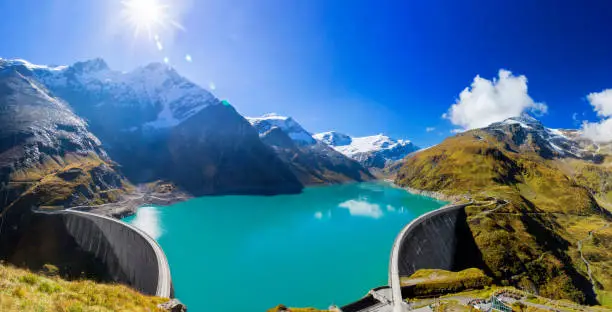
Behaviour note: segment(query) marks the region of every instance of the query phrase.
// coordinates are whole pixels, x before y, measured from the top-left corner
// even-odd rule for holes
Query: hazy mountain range
[[[387,155],[390,146],[373,142],[367,151],[369,156],[332,146],[316,139],[291,118],[272,114],[259,118],[244,118],[231,105],[183,77],[167,65],[155,63],[126,72],[114,71],[100,58],[65,66],[34,65],[24,60],[0,60],[0,95],[4,100],[0,103],[6,113],[2,115],[6,126],[0,130],[2,146],[1,181],[6,184],[3,202],[15,205],[28,194],[37,194],[28,205],[70,206],[113,201],[135,189],[131,186],[158,181],[165,181],[194,196],[212,194],[275,194],[299,192],[305,185],[373,180],[369,167],[379,167],[390,161],[402,158],[401,151]],[[53,196],[47,196],[43,186],[47,176],[60,174],[64,171],[82,169],[84,163],[103,170],[106,176],[114,176],[114,184],[99,185],[95,174],[81,183],[64,182],[64,190]],[[100,190],[114,195],[100,199]]]

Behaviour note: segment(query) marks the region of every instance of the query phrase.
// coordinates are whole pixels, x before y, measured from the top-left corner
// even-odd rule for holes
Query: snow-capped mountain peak
[[[324,143],[331,146],[343,146],[351,144],[352,138],[345,134],[335,131],[330,131],[326,132],[320,133],[313,135],[315,139]]]
[[[259,117],[246,117],[253,127],[255,127],[260,134],[266,133],[274,127],[280,128],[284,132],[295,142],[302,145],[309,145],[316,144],[316,141],[308,131],[307,131],[298,123],[294,119],[290,117],[279,115],[275,113],[270,113]]]
[[[118,126],[124,129],[153,128],[168,128],[176,126],[209,105],[215,105],[221,103],[211,93],[181,76],[171,67],[165,64],[155,63],[126,72],[111,70],[103,59],[98,58],[86,61],[78,62],[70,66],[60,66],[56,67],[32,64],[24,60],[0,60],[0,68],[4,66],[19,66],[28,70],[51,91],[65,99],[82,114],[88,118],[94,118],[102,109],[119,108],[131,112],[133,118],[117,117]]]
[[[365,153],[387,149],[392,149],[399,145],[407,145],[412,143],[407,140],[395,140],[385,135],[381,134],[377,134],[377,135],[361,137],[354,137],[349,145],[337,146],[336,150],[342,150],[343,153],[350,156],[356,154],[361,153]]]
[[[543,124],[538,120],[531,116],[527,114],[522,114],[521,116],[513,117],[508,118],[501,122],[497,123],[494,123],[490,126],[497,125],[506,125],[517,124],[526,129],[540,129],[544,128]]]
[[[109,71],[110,69],[108,65],[103,59],[99,58],[95,58],[90,60],[78,62],[69,67],[73,68],[72,69],[77,71],[81,73],[93,72],[104,71]]]
[[[33,64],[25,60],[21,59],[6,59],[0,58],[0,69],[4,67],[16,67],[21,66],[30,70],[39,70],[60,71],[65,69],[69,66],[53,66],[41,65]]]
[[[500,122],[493,123],[484,129],[495,134],[503,135],[510,130],[509,126],[518,125],[521,127],[511,131],[518,131],[522,133],[515,135],[515,140],[519,146],[529,134],[534,139],[534,143],[538,145],[542,154],[550,158],[554,154],[561,156],[583,157],[584,151],[576,141],[566,136],[562,130],[545,127],[540,121],[527,114],[524,114],[518,117],[512,117]]]
[[[392,162],[403,159],[406,155],[419,149],[408,140],[395,140],[383,134],[360,137],[353,137],[334,131],[320,133],[313,135],[316,139],[331,146],[339,152],[358,161],[366,167],[371,167],[382,168]]]

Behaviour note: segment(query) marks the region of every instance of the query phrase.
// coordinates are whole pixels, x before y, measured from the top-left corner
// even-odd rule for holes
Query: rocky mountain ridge
[[[271,194],[300,192],[302,185],[280,158],[268,147],[260,141],[257,133],[243,117],[230,105],[215,98],[212,94],[182,77],[172,68],[166,65],[155,63],[127,72],[112,71],[102,59],[96,59],[67,66],[53,66],[35,65],[23,60],[0,60],[2,71],[19,73],[36,87],[44,91],[42,99],[51,103],[55,101],[62,103],[71,114],[84,125],[86,119],[88,130],[99,146],[105,146],[105,151],[98,152],[114,164],[118,164],[129,181],[141,184],[160,180],[170,182],[192,195],[221,194]],[[25,85],[5,87],[2,94],[22,93]],[[43,124],[50,115],[39,115],[32,121]],[[18,109],[24,110],[27,106],[18,106],[22,102],[16,101]]]
[[[42,205],[55,206],[89,204],[111,200],[123,193],[129,185],[102,147],[99,139],[91,133],[86,122],[72,112],[68,104],[54,96],[28,72],[19,67],[14,67],[0,60],[0,122],[3,126],[0,130],[0,180],[2,187],[0,194],[4,209],[14,206],[25,208]]]
[[[363,137],[353,137],[334,131],[315,134],[314,138],[329,145],[339,152],[361,163],[364,167],[369,168],[382,169],[402,159],[410,153],[420,149],[411,142],[407,140],[396,140],[382,134]]]
[[[307,131],[296,121],[290,117],[281,116],[277,114],[268,114],[261,117],[249,117],[248,120],[259,133],[261,140],[276,151],[280,158],[284,160],[304,185],[338,183],[352,181],[366,181],[374,178],[367,169],[363,167],[357,162],[338,152],[329,146],[314,139],[311,134]]]

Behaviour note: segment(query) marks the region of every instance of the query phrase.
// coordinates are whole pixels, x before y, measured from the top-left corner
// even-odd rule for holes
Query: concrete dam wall
[[[442,208],[423,215],[412,222],[405,228],[397,239],[398,248],[397,261],[399,276],[409,276],[419,269],[429,268],[433,269],[456,270],[464,269],[467,264],[473,261],[469,260],[471,253],[479,253],[474,242],[466,220],[465,205],[456,205]]]
[[[357,301],[342,307],[342,311],[355,312],[376,311],[380,310],[391,311],[388,306],[392,305],[392,312],[403,312],[411,310],[403,299],[413,290],[412,286],[401,287],[401,277],[408,277],[420,269],[439,269],[455,271],[476,267],[490,273],[482,259],[482,255],[475,243],[467,221],[465,207],[472,203],[455,205],[448,205],[420,216],[404,227],[397,236],[392,247],[388,276],[391,293],[382,286],[373,290],[368,295]]]
[[[53,213],[30,212],[20,214],[17,220],[11,220],[11,226],[3,229],[2,255],[8,262],[38,270],[46,263],[58,266],[62,275],[71,278],[85,277],[104,282],[116,282],[125,284],[145,294],[167,297],[172,297],[173,293],[169,267],[166,257],[159,245],[144,232],[128,224],[112,218],[80,211],[67,210]]]
[[[476,245],[468,225],[465,209],[468,204],[446,206],[423,215],[414,220],[399,233],[393,245],[389,269],[389,283],[393,290],[393,300],[396,304],[402,301],[402,289],[399,278],[409,276],[420,269],[440,269],[454,271],[475,267],[488,271],[482,259],[481,253]]]

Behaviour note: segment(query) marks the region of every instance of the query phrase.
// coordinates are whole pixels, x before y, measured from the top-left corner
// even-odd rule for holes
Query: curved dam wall
[[[407,225],[396,238],[392,250],[389,269],[389,283],[393,289],[393,302],[401,301],[401,289],[400,278],[412,275],[416,271],[420,269],[439,269],[457,271],[473,267],[481,268],[487,272],[489,271],[482,260],[482,256],[474,240],[468,225],[465,207],[472,203],[456,205],[449,205],[422,215]]]
[[[471,262],[472,255],[480,257],[480,253],[475,244],[467,223],[465,210],[466,204],[444,207],[421,216],[408,225],[397,243],[399,250],[397,257],[398,272],[400,276],[411,276],[416,270],[429,268],[433,269],[456,270],[466,269]]]
[[[21,214],[9,222],[10,226],[3,229],[2,255],[6,260],[17,265],[25,266],[37,271],[45,264],[57,265],[62,275],[72,278],[90,278],[103,282],[116,282],[125,284],[145,294],[163,297],[173,297],[173,292],[168,263],[164,253],[158,244],[144,232],[130,225],[115,219],[86,212],[68,210],[53,213],[31,212]]]

